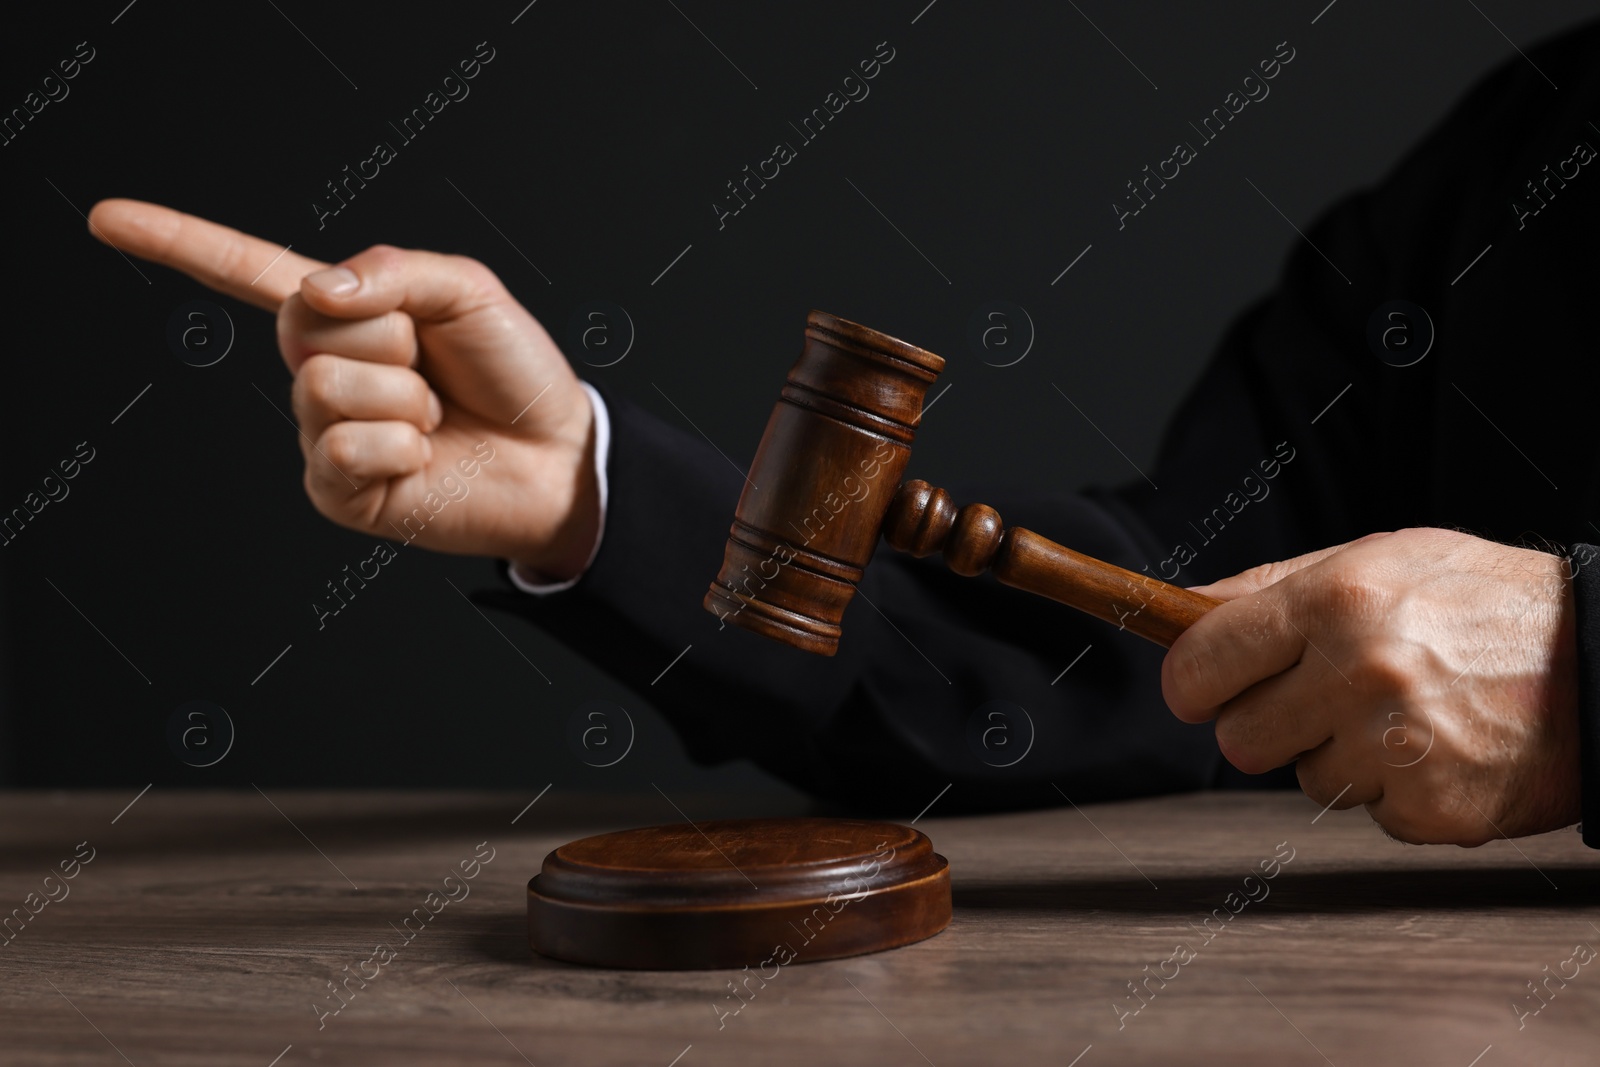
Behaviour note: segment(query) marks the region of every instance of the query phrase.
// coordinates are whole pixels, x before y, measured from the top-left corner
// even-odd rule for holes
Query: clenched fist
[[[90,216],[91,232],[121,250],[180,270],[218,291],[277,313],[278,344],[294,378],[292,398],[305,460],[305,488],[317,510],[340,525],[381,537],[405,539],[444,552],[507,558],[551,580],[580,573],[599,534],[598,489],[593,471],[593,412],[580,383],[548,334],[485,266],[471,259],[379,245],[331,267],[247,235],[164,207],[127,199],[97,203]]]
[[[1552,830],[1579,820],[1580,806],[1575,624],[1567,563],[1558,557],[1435,528],[1377,534],[1230,578],[1198,590],[1227,601],[1204,616],[1172,645],[1162,669],[1163,694],[1176,716],[1191,723],[1213,720],[1224,757],[1244,772],[1259,773],[1295,761],[1300,785],[1315,802],[1343,809],[1362,803],[1385,831],[1406,842],[1472,844]]]

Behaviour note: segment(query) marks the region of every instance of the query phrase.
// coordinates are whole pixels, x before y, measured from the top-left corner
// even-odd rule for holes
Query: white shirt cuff
[[[599,393],[587,382],[579,382],[589,397],[593,413],[595,438],[595,473],[597,481],[600,518],[596,540],[582,571],[568,580],[550,583],[532,581],[520,574],[515,563],[509,569],[509,578],[517,588],[532,595],[542,596],[570,589],[582,578],[598,553],[604,534],[608,504],[608,489],[607,466],[611,433],[608,408]]]

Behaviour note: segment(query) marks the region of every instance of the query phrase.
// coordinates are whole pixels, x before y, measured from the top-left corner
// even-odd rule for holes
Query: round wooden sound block
[[[844,819],[794,818],[729,820],[639,828],[581,839],[551,851],[529,886],[529,944],[538,954],[571,962],[615,968],[680,969],[764,967],[870,953],[915,942],[939,933],[952,919],[948,864],[923,833],[898,824]]]

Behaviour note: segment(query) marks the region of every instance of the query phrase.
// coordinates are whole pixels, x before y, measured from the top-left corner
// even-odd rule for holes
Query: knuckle
[[[1384,610],[1389,598],[1383,586],[1360,568],[1344,567],[1329,570],[1315,586],[1314,605],[1319,611],[1342,621],[1367,619],[1376,616]]]
[[[339,378],[340,372],[337,360],[327,355],[319,354],[308,357],[294,377],[291,389],[291,405],[299,421],[304,424],[311,421],[318,412],[338,411]]]
[[[386,270],[396,268],[402,265],[407,257],[407,251],[391,244],[380,243],[369,247],[360,256],[364,263],[381,270]]]
[[[409,374],[406,379],[407,383],[405,387],[407,402],[413,412],[425,414],[428,410],[429,398],[431,391],[429,384],[420,374]]]
[[[1245,774],[1262,774],[1274,769],[1284,761],[1274,759],[1263,743],[1265,734],[1271,730],[1274,722],[1279,721],[1281,706],[1254,706],[1247,708],[1226,708],[1217,718],[1215,730],[1219,749],[1230,764]]]
[[[319,447],[330,463],[339,468],[347,468],[355,465],[362,458],[359,443],[349,431],[346,424],[336,424],[326,429]]]
[[[326,516],[323,481],[318,469],[318,464],[314,458],[307,460],[302,478],[302,486],[307,496],[317,511]]]
[[[306,331],[307,307],[299,293],[293,293],[281,303],[276,319],[276,335],[280,350],[292,364],[310,354],[307,344]]]
[[[226,242],[214,265],[214,272],[222,278],[235,278],[241,275],[248,277],[255,272],[249,270],[250,265],[247,261],[250,253],[250,246],[243,240],[231,240]]]
[[[1245,576],[1260,590],[1276,584],[1293,571],[1284,562],[1274,561],[1259,565],[1245,572]]]
[[[338,360],[329,354],[317,354],[307,358],[294,382],[295,391],[303,394],[308,399],[328,404],[337,397],[341,372]]]
[[[299,292],[294,292],[287,296],[280,305],[277,314],[277,323],[280,334],[298,332],[307,319],[309,309]]]
[[[410,315],[400,311],[392,311],[385,315],[381,325],[382,335],[379,345],[388,360],[401,365],[410,365],[417,355],[417,345],[414,321]]]
[[[1207,698],[1215,672],[1211,668],[1210,659],[1197,636],[1191,636],[1191,640],[1183,641],[1165,657],[1162,671],[1164,695],[1175,710],[1199,711],[1211,705]]]
[[[477,259],[461,255],[452,255],[448,257],[450,265],[465,283],[474,290],[481,293],[492,293],[501,289],[501,283],[494,271]]]
[[[303,490],[314,508],[322,517],[338,522],[340,518],[338,494],[328,479],[338,477],[327,469],[319,460],[313,459],[307,461],[302,479]]]
[[[1409,770],[1422,762],[1431,752],[1437,739],[1435,725],[1426,708],[1408,701],[1394,701],[1386,695],[1372,702],[1380,708],[1390,705],[1394,708],[1381,717],[1374,715],[1368,731],[1369,737],[1375,736],[1374,755],[1385,765],[1392,768]]]
[[[1218,720],[1216,728],[1216,739],[1219,750],[1228,763],[1245,774],[1258,774],[1273,769],[1257,755],[1247,734],[1234,725],[1235,720],[1225,715]]]
[[[1393,642],[1363,642],[1358,648],[1354,663],[1350,666],[1350,680],[1362,693],[1379,700],[1400,700],[1402,708],[1410,705],[1406,698],[1413,692],[1417,684],[1415,665],[1408,654]]]
[[[1402,543],[1416,547],[1452,547],[1477,541],[1476,537],[1461,531],[1440,527],[1425,527],[1407,527],[1394,532],[1393,536],[1398,537]]]
[[[479,260],[473,257],[459,254],[450,254],[445,258],[453,268],[465,276],[472,278],[494,277],[493,272]]]
[[[1334,805],[1349,784],[1348,780],[1336,781],[1338,775],[1328,764],[1327,760],[1312,752],[1300,757],[1296,765],[1296,777],[1302,792],[1317,805]]]

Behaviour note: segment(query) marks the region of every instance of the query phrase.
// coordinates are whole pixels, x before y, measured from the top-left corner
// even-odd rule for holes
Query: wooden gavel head
[[[808,314],[803,351],[791,370],[767,425],[737,507],[720,572],[704,598],[704,606],[722,620],[814,653],[833,655],[841,637],[841,619],[877,543],[891,501],[899,487],[928,389],[945,365],[941,357],[874,330],[817,310]]]

